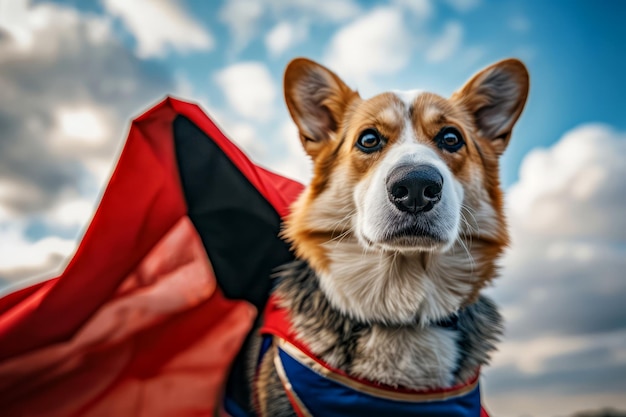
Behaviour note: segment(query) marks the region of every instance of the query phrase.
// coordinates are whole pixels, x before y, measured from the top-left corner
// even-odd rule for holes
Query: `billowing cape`
[[[60,276],[0,297],[0,412],[1,416],[92,417],[187,417],[223,415],[223,393],[228,393],[227,404],[246,405],[249,395],[244,361],[239,352],[268,299],[272,269],[294,259],[286,244],[278,236],[282,217],[287,214],[289,205],[303,189],[302,185],[253,164],[217,127],[198,106],[168,98],[132,122],[126,144],[96,212],[73,258]]]
[[[270,270],[293,258],[284,242],[277,237],[282,217],[303,186],[255,165],[221,133],[214,123],[195,105],[169,98],[133,121],[125,147],[96,212],[72,260],[60,276],[10,294],[0,299],[0,414],[4,416],[211,416],[219,406],[224,390],[246,396],[242,364],[237,355],[253,323],[266,302],[270,284]]]

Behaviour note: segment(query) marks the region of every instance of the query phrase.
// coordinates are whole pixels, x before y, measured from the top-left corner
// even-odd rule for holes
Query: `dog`
[[[288,63],[284,77],[284,91],[287,108],[298,129],[303,148],[313,161],[313,179],[293,205],[282,232],[298,260],[278,269],[262,327],[250,347],[252,407],[260,416],[405,415],[426,415],[438,402],[445,408],[431,415],[478,415],[481,409],[476,403],[479,367],[487,364],[502,332],[502,320],[495,304],[480,291],[498,275],[497,261],[509,242],[499,179],[499,159],[509,143],[513,128],[524,107],[529,89],[529,74],[523,63],[515,59],[502,60],[480,71],[449,98],[418,90],[386,92],[364,100],[327,67],[300,57]],[[452,402],[474,402],[459,414]]]

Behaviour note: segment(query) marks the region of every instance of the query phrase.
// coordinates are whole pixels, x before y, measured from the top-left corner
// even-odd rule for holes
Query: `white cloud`
[[[411,52],[411,36],[405,25],[401,9],[388,7],[375,9],[343,27],[333,36],[325,56],[325,62],[332,68],[349,81],[368,83],[372,76],[382,74],[391,74],[403,68],[408,64]]]
[[[258,131],[253,124],[242,122],[236,122],[228,118],[222,118],[220,123],[222,130],[230,140],[246,153],[246,154],[253,162],[263,164],[267,166],[268,161],[271,164],[273,155],[268,148],[268,141],[260,139],[258,135]]]
[[[504,341],[499,347],[499,352],[494,355],[493,367],[502,367],[511,365],[524,374],[538,375],[547,370],[551,361],[557,357],[595,348],[608,346],[621,353],[626,346],[623,342],[626,332],[619,332],[600,335],[593,338],[585,336],[544,336],[522,341]],[[581,366],[588,366],[589,364],[571,363],[568,368],[571,370]],[[616,362],[620,362],[620,357],[615,357]]]
[[[295,0],[291,1],[277,0],[227,0],[219,12],[219,17],[229,28],[234,40],[233,50],[239,51],[249,43],[259,31],[259,23],[262,18],[268,16],[276,21],[283,21],[287,19],[298,21],[301,26],[307,30],[310,24],[316,20],[337,23],[356,16],[360,11],[358,3],[352,0]]]
[[[223,133],[233,142],[255,163],[272,171],[297,180],[306,183],[310,180],[312,163],[310,159],[305,153],[300,142],[295,124],[289,119],[276,120],[269,124],[260,125],[257,120],[242,121],[240,117],[233,117],[231,113],[222,108],[211,106],[207,102],[203,104],[203,109],[218,126]],[[184,89],[185,85],[184,78],[178,79]]]
[[[10,36],[0,36],[0,89],[2,96],[0,103],[0,231],[0,281],[15,281],[57,268],[74,249],[74,238],[87,223],[127,131],[129,119],[159,99],[173,87],[172,79],[158,66],[141,60],[117,41],[112,32],[109,18],[79,12],[69,7],[46,3],[37,3],[32,6],[23,1],[12,4],[12,16],[25,23],[20,32],[6,26],[6,2],[0,3],[0,28]]]
[[[0,0],[0,28],[4,30],[10,34],[18,45],[22,47],[29,47],[32,42],[32,37],[30,29],[31,24],[27,10],[29,0]]]
[[[269,31],[265,38],[265,43],[266,47],[272,56],[278,56],[290,48],[306,39],[308,35],[306,25],[303,23],[297,24],[286,22],[280,22]]]
[[[76,196],[72,198],[60,198],[59,202],[49,210],[45,217],[45,221],[52,226],[57,227],[73,227],[80,228],[85,226],[93,215],[96,207],[96,203],[93,199]]]
[[[241,62],[228,67],[222,70],[215,75],[215,80],[221,89],[229,104],[236,112],[245,117],[257,121],[267,121],[273,117],[274,101],[277,95],[277,89],[266,66],[260,62]]]
[[[99,186],[108,173],[123,137],[129,118],[164,94],[172,85],[171,79],[158,67],[141,61],[118,42],[108,28],[108,20],[94,15],[84,15],[72,8],[44,3],[25,9],[23,18],[28,22],[28,35],[33,40],[28,44],[21,44],[19,39],[5,37],[0,40],[0,86],[3,96],[0,106],[0,129],[3,133],[3,139],[0,143],[0,176],[5,183],[11,182],[23,192],[7,194],[0,202],[5,207],[4,212],[19,212],[24,216],[50,208],[65,188],[81,189],[95,197],[99,191]],[[99,175],[91,177],[95,170]]]
[[[163,56],[169,48],[178,51],[185,52],[195,50],[211,50],[214,45],[214,40],[206,28],[183,8],[180,3],[172,0],[103,0],[104,7],[111,14],[120,18],[125,26],[133,35],[136,39],[138,44],[138,55],[144,57]]]
[[[77,146],[98,147],[103,145],[111,134],[108,130],[106,117],[100,114],[97,110],[84,105],[73,108],[59,108],[56,113],[57,125],[59,130],[57,139],[60,145],[65,146]]]
[[[276,12],[295,11],[303,15],[311,15],[314,17],[322,17],[332,22],[339,22],[356,16],[361,11],[358,3],[352,0],[295,0],[288,2],[281,0],[269,0]]]
[[[508,190],[507,207],[512,239],[512,246],[503,261],[502,275],[490,292],[502,306],[507,322],[506,337],[494,359],[493,366],[486,370],[485,387],[497,399],[503,394],[508,400],[489,402],[496,415],[511,415],[511,403],[524,404],[518,398],[554,393],[553,398],[543,397],[539,406],[531,404],[515,409],[517,414],[545,416],[560,403],[567,402],[602,385],[604,379],[615,378],[626,369],[626,283],[623,272],[626,268],[626,181],[626,160],[622,157],[626,152],[626,134],[604,125],[588,124],[569,131],[549,149],[536,149],[528,154],[521,165],[519,181]],[[609,404],[626,404],[609,395]]]
[[[230,32],[234,39],[234,49],[240,49],[246,45],[254,36],[258,30],[257,25],[259,20],[263,14],[265,7],[261,1],[255,0],[227,0],[222,8],[219,12],[219,19],[224,23],[229,26]]]
[[[305,153],[300,141],[297,129],[295,125],[291,120],[287,120],[280,126],[280,130],[277,135],[279,140],[276,146],[286,151],[280,158],[267,165],[274,171],[286,176],[297,180],[305,184],[310,181],[312,174],[312,162],[309,156]]]
[[[491,415],[495,415],[499,417],[544,417],[567,416],[582,417],[603,416],[599,413],[580,414],[581,410],[605,410],[611,408],[623,410],[626,406],[626,401],[623,393],[601,393],[595,392],[578,394],[574,396],[560,395],[553,392],[539,391],[529,394],[522,394],[514,392],[501,393],[496,396],[490,395],[489,389],[484,389],[483,394],[484,401]],[[612,416],[608,412],[604,415]]]
[[[608,314],[599,325],[603,327],[617,325],[610,318],[610,313],[626,315],[626,307],[622,309],[614,296],[626,294],[626,283],[619,274],[626,266],[626,218],[623,214],[626,200],[626,161],[622,156],[626,151],[626,134],[616,131],[605,125],[590,124],[581,126],[567,133],[551,148],[533,150],[522,162],[519,181],[509,189],[507,203],[513,246],[504,260],[504,280],[493,290],[511,306],[527,313],[510,322],[513,335],[523,337],[533,330],[537,332],[567,332],[572,333],[590,331],[598,314]],[[544,305],[542,298],[532,297],[535,291],[546,291],[552,301],[561,300],[564,305]],[[532,325],[532,320],[540,315],[542,309],[550,308],[551,316]],[[573,305],[586,299],[589,304],[583,309]],[[603,306],[594,306],[591,300],[598,302],[604,298]]]
[[[0,290],[4,291],[4,285],[43,275],[50,277],[59,272],[60,268],[74,251],[77,243],[72,239],[64,239],[52,236],[34,241],[30,241],[24,237],[24,226],[22,222],[12,222],[0,224],[0,261]],[[27,282],[20,282],[21,287]]]
[[[394,0],[393,4],[405,9],[412,13],[414,17],[421,19],[425,19],[429,18],[433,15],[434,11],[434,7],[431,0]]]
[[[426,61],[435,63],[444,61],[452,57],[459,49],[461,45],[463,37],[463,27],[457,22],[448,22],[444,28],[443,32],[439,38],[435,39],[426,52]]]
[[[626,191],[623,178],[626,178],[626,160],[622,157],[626,152],[626,134],[615,132],[610,127],[602,125],[584,125],[565,134],[561,140],[551,148],[534,150],[523,161],[520,168],[520,181],[510,189],[509,196],[511,219],[515,224],[541,238],[597,238],[614,240],[623,237],[626,229],[626,216],[607,217],[607,212],[617,215],[617,210],[621,209],[624,202],[620,197],[622,191]]]
[[[12,42],[4,47],[11,49],[15,53],[27,53],[37,46],[40,53],[53,58],[58,51],[55,39],[47,39],[39,35],[51,26],[64,27],[74,27],[79,24],[81,17],[74,9],[55,6],[51,4],[43,3],[32,6],[30,0],[0,0],[0,29],[5,31],[12,37]],[[111,35],[111,29],[109,20],[105,18],[89,18],[89,25],[84,27],[82,35],[88,41],[94,43],[100,43]],[[69,44],[65,47],[71,47],[73,39],[64,39]]]
[[[509,321],[507,336],[485,377],[486,405],[502,416],[530,413],[536,417],[566,413],[582,406],[626,405],[622,394],[582,394],[579,387],[599,386],[598,375],[623,371],[626,355],[624,330],[626,286],[622,277],[626,266],[624,203],[626,170],[623,162],[625,134],[600,125],[587,125],[566,134],[557,145],[527,156],[518,184],[510,190],[509,209],[514,244],[504,262],[503,276],[492,291]],[[188,96],[198,93],[181,75],[176,85],[161,69],[137,58],[113,38],[111,18],[81,13],[68,7],[40,2],[29,8],[26,0],[0,0],[0,93],[0,235],[0,281],[13,281],[61,267],[76,245],[71,237],[87,222],[103,182],[107,178],[131,117],[174,88]],[[428,1],[395,0],[393,7],[369,10],[364,16],[355,2],[323,0],[249,2],[248,19],[234,13],[229,25],[239,25],[246,43],[258,35],[259,23],[287,22],[301,30],[317,25],[327,31],[331,24],[314,22],[328,17],[333,24],[356,18],[336,32],[326,56],[334,59],[333,70],[362,81],[401,70],[425,29],[407,24],[409,18],[433,16],[434,10]],[[293,123],[274,114],[276,88],[266,68],[259,70],[257,80],[229,97],[229,92],[251,77],[222,72],[228,85],[220,83],[231,106],[251,120],[238,121],[226,108],[205,108],[253,159],[266,167],[305,182],[310,178],[311,162],[302,149]],[[129,25],[144,55],[157,55],[168,49],[211,48],[190,40],[185,47],[159,36],[137,35]],[[457,47],[438,48],[435,57],[458,53],[463,34],[461,29]],[[477,6],[479,1],[458,2],[459,11]],[[278,55],[296,44],[291,42],[273,47]],[[58,237],[36,235],[41,227]],[[483,52],[477,48],[472,54],[480,57]],[[149,7],[159,8],[162,3],[154,2]],[[300,26],[298,17],[308,16]]]
[[[38,267],[49,263],[49,258],[56,254],[65,257],[71,254],[75,248],[75,242],[72,240],[61,239],[57,237],[49,237],[33,242],[29,242],[23,239],[20,231],[7,229],[5,228],[2,234],[2,239],[0,242],[0,250],[3,254],[0,264],[0,268],[5,272],[18,268],[24,265],[29,265],[29,267]]]
[[[28,182],[14,179],[6,179],[0,178],[0,222],[17,219],[22,214],[20,208],[26,206],[37,206],[43,204],[43,198],[36,185]]]

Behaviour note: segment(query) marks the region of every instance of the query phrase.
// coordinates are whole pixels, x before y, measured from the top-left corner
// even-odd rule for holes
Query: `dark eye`
[[[355,145],[362,151],[366,153],[371,153],[382,149],[383,141],[379,132],[373,129],[368,129],[361,133]]]
[[[457,151],[464,145],[464,141],[462,136],[456,128],[452,127],[444,127],[437,135],[435,138],[437,145],[442,149],[452,153]]]

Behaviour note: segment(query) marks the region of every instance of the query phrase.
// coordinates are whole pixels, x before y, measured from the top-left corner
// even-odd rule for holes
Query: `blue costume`
[[[416,391],[384,386],[352,377],[340,370],[334,369],[313,355],[308,348],[297,339],[285,311],[274,304],[274,300],[271,296],[265,314],[265,321],[261,331],[263,341],[260,357],[275,351],[274,365],[295,413],[300,417],[319,416],[329,417],[348,416],[380,415],[434,417],[489,417],[481,405],[477,371],[475,377],[463,384],[448,389]],[[278,348],[274,350],[269,349],[273,343]]]

